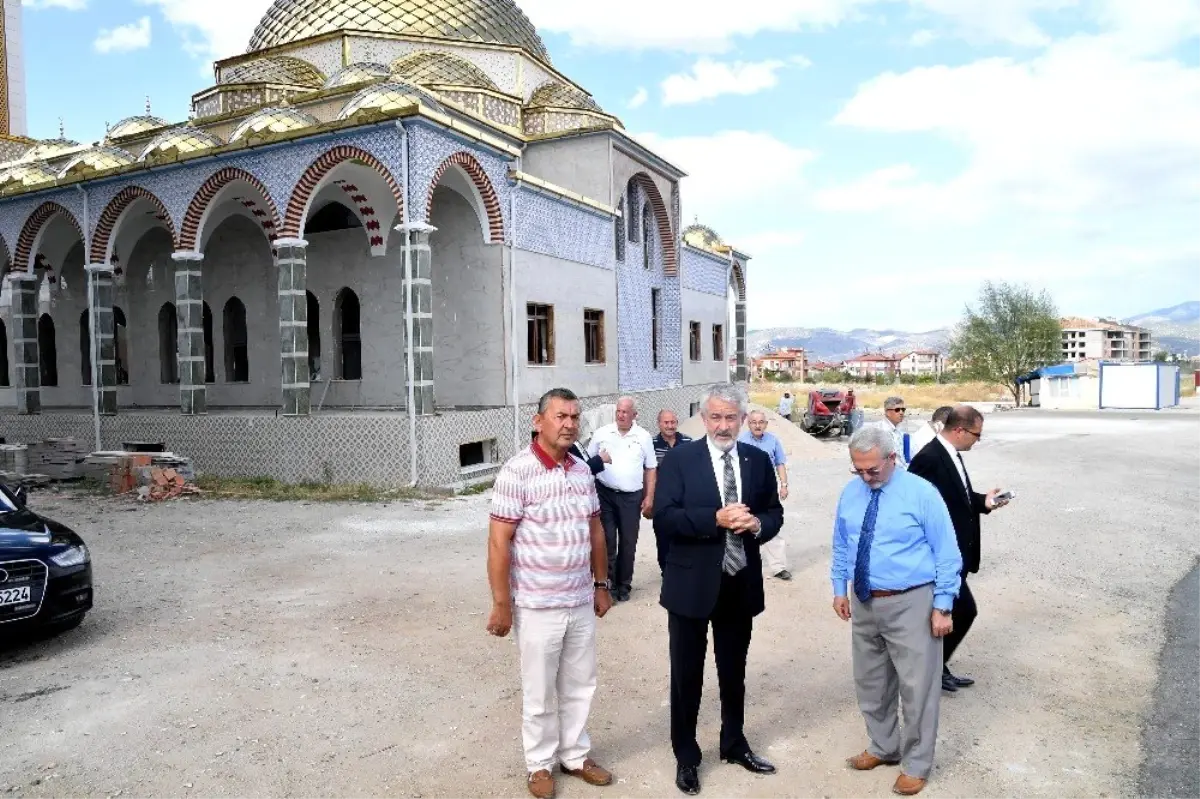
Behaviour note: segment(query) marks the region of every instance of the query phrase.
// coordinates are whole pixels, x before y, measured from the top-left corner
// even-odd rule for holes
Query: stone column
[[[433,415],[435,405],[435,386],[434,382],[432,274],[430,235],[437,228],[421,223],[409,225],[411,239],[410,250],[407,255],[411,261],[411,285],[404,285],[406,303],[411,297],[412,326],[412,339],[405,344],[412,350],[413,370],[406,378],[413,388],[414,405],[417,415]],[[402,225],[396,228],[403,233],[406,227]]]
[[[311,402],[307,322],[306,259],[307,242],[300,239],[278,239],[274,243],[279,274],[278,293],[281,348],[283,411],[284,416],[306,416],[310,414]]]
[[[175,298],[177,318],[177,353],[180,411],[184,415],[194,415],[205,414],[207,410],[206,391],[206,362],[203,319],[202,266],[204,254],[194,251],[178,251],[171,254],[175,265]]]
[[[92,381],[99,395],[99,413],[103,415],[116,415],[118,411],[115,324],[113,309],[114,302],[113,267],[108,264],[89,264],[85,267],[89,285],[88,292],[89,324],[96,355],[92,370]]]
[[[734,335],[736,362],[736,382],[746,382],[749,378],[749,367],[747,359],[746,330],[746,301],[738,300],[735,306]]]
[[[15,380],[13,384],[17,391],[17,411],[21,414],[40,414],[40,361],[37,334],[39,281],[36,275],[24,272],[15,272],[8,275],[12,292],[11,307],[11,324],[13,347]]]

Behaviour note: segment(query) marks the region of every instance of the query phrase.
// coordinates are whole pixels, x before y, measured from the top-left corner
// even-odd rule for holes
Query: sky
[[[956,323],[985,280],[1003,280],[1048,290],[1064,315],[1125,317],[1200,297],[1200,4],[1194,0],[741,0],[608,0],[601,12],[578,0],[517,0],[543,36],[556,67],[584,87],[638,139],[687,172],[682,192],[685,224],[699,219],[752,258],[747,270],[750,325],[929,330]],[[62,125],[68,137],[85,142],[102,139],[105,124],[142,112],[148,95],[154,113],[174,121],[186,119],[191,95],[213,83],[211,60],[241,53],[270,0],[23,0],[30,136],[53,137]]]

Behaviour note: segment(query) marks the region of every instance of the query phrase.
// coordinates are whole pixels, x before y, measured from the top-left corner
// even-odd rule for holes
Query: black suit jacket
[[[667,610],[688,618],[707,619],[711,617],[721,591],[725,548],[725,531],[717,526],[716,513],[724,504],[705,437],[694,441],[680,444],[668,452],[658,470],[654,510],[654,528],[657,535],[666,536],[669,543],[660,601]],[[741,596],[733,598],[749,617],[765,610],[765,604],[759,547],[777,535],[783,523],[783,509],[778,496],[775,471],[768,456],[758,448],[738,443],[736,459],[741,472],[743,502],[761,521],[760,536],[742,535],[748,565],[740,575]]]
[[[986,506],[986,496],[969,487],[970,482],[968,474],[968,488],[964,488],[953,458],[942,443],[935,439],[922,448],[913,458],[909,466],[910,472],[927,480],[939,491],[949,511],[962,557],[964,574],[978,572],[980,564],[981,537],[980,515],[990,513]]]

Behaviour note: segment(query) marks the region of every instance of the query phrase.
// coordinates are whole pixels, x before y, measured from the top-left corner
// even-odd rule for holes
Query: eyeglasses
[[[907,408],[903,407],[898,407],[900,408],[892,408],[887,410],[892,411],[894,411],[900,413],[906,413]]]
[[[852,467],[849,471],[853,475],[861,477],[866,476],[866,477],[875,478],[879,477],[886,466],[891,462],[895,460],[895,454],[891,455],[879,466],[867,469],[857,469]]]
[[[974,436],[977,441],[982,439],[982,431],[977,432],[966,428],[961,428],[965,432]]]

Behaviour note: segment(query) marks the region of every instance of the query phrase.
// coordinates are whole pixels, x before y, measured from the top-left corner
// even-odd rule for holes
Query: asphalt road
[[[1173,587],[1168,600],[1165,643],[1159,659],[1159,670],[1153,705],[1148,715],[1143,735],[1144,760],[1139,775],[1138,795],[1153,797],[1200,797],[1200,563]]]

